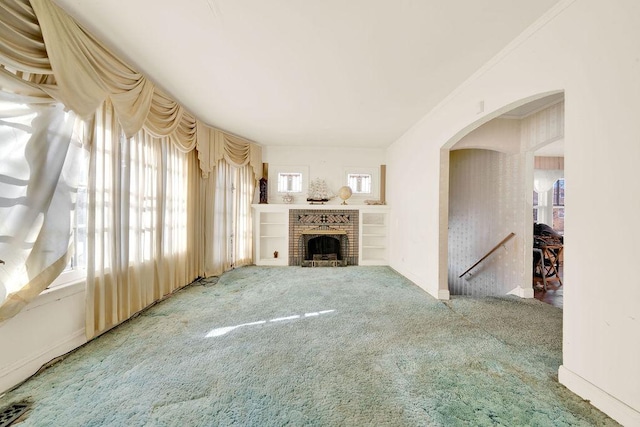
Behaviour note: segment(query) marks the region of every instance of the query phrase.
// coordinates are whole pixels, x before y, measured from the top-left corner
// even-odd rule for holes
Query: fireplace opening
[[[309,240],[307,244],[306,259],[309,260],[342,260],[342,258],[339,238],[332,236],[318,236]]]
[[[338,266],[346,266],[348,257],[348,239],[347,234],[336,229],[336,234],[330,233],[326,230],[305,231],[300,237],[300,241],[301,253],[303,254],[301,266],[305,267]]]

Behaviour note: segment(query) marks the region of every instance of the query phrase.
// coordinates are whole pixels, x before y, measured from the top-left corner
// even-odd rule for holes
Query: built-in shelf
[[[258,265],[288,265],[288,211],[280,208],[276,205],[266,205],[259,205],[259,209],[254,208],[254,221],[255,227],[254,231],[257,238],[254,238],[254,262]],[[274,255],[277,250],[277,257]]]
[[[333,209],[357,210],[359,217],[358,265],[388,265],[388,235],[389,207],[377,205],[342,205],[330,204],[320,205],[298,204],[253,204],[254,216],[254,262],[258,265],[288,265],[289,257],[289,210],[294,209],[314,210]],[[274,257],[274,251],[278,251],[278,258]]]
[[[388,210],[364,210],[361,212],[360,225],[360,265],[388,265],[387,253],[388,241]]]

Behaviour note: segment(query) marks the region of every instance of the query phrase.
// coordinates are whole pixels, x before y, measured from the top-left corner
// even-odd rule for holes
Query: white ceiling
[[[58,4],[120,56],[170,94],[196,116],[211,125],[267,145],[308,145],[386,147],[400,136],[455,88],[555,4],[558,0],[184,0],[55,0]]]

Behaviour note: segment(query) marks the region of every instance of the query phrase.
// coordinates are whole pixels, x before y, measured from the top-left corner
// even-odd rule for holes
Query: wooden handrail
[[[510,234],[501,241],[481,258],[474,264],[470,267],[463,273],[458,277],[461,278],[468,273],[475,267],[483,261],[488,257],[501,246],[513,237],[515,236],[515,233],[511,232]]]

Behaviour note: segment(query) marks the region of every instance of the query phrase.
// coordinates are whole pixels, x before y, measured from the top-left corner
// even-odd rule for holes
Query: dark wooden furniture
[[[534,266],[534,274],[537,273],[542,277],[543,286],[545,291],[547,290],[547,283],[555,281],[559,282],[559,286],[563,285],[559,272],[560,264],[560,260],[562,259],[563,245],[558,243],[559,244],[548,244],[540,245],[534,248],[534,253],[538,252],[537,265]]]

